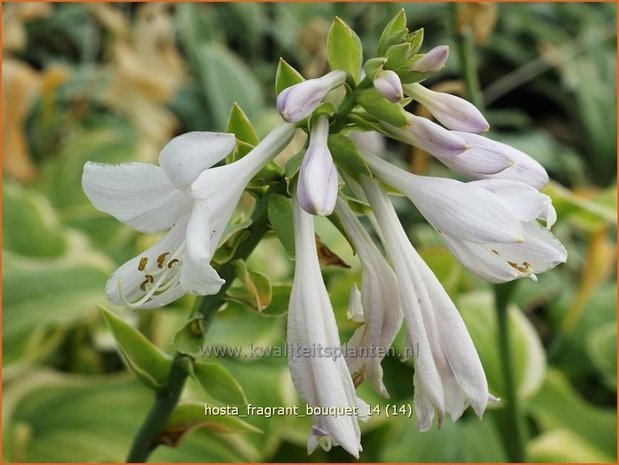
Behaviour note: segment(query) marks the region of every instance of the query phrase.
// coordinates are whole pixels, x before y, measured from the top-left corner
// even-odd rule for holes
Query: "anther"
[[[158,268],[162,269],[164,266],[165,259],[168,254],[169,256],[169,252],[165,252],[158,256],[157,260],[157,264]]]
[[[179,263],[179,260],[178,259],[174,259],[170,261],[167,266],[169,267],[167,268],[173,268],[171,267],[177,263]]]
[[[138,267],[138,271],[142,271],[144,270],[146,266],[148,261],[148,257],[142,257],[140,260]]]

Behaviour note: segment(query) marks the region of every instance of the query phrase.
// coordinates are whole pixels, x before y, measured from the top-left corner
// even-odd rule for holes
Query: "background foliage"
[[[186,342],[187,333],[178,333],[194,300],[187,296],[163,311],[132,313],[120,307],[103,319],[97,305],[105,304],[104,283],[114,268],[152,242],[92,208],[82,191],[80,181],[83,162],[155,161],[161,147],[174,135],[191,130],[224,130],[232,104],[237,101],[262,135],[280,119],[274,108],[274,74],[280,55],[310,78],[326,72],[326,35],[333,16],[339,15],[358,32],[366,50],[375,50],[382,26],[403,6],[407,11],[410,29],[425,27],[424,50],[445,42],[453,47],[454,23],[447,4],[140,4],[5,4],[3,10],[3,442],[7,461],[121,461],[153,398],[141,381],[157,383],[157,370],[166,370],[167,354]],[[552,196],[559,215],[556,233],[569,250],[568,263],[534,281],[521,281],[510,311],[518,388],[527,422],[530,461],[614,461],[616,452],[616,145],[615,4],[470,4],[461,8],[458,21],[471,29],[492,136],[519,147],[540,161],[555,180],[545,191]],[[229,356],[206,359],[183,395],[185,406],[171,424],[187,434],[176,448],[160,447],[151,458],[157,461],[350,461],[339,448],[306,456],[305,446],[310,420],[292,417],[249,417],[243,423],[202,416],[203,402],[226,404],[291,405],[298,402],[283,358],[246,359]],[[207,336],[209,346],[282,346],[292,264],[284,247],[272,235],[239,270],[241,274]],[[376,416],[364,427],[362,461],[505,461],[498,409],[488,411],[482,423],[469,413],[456,424],[426,433],[417,433],[413,418]],[[401,199],[396,206],[412,238],[457,303],[478,348],[494,395],[502,395],[491,287],[461,268],[410,204]],[[326,220],[318,224],[320,236],[352,269],[326,266],[324,272],[345,341],[355,327],[345,317],[349,287],[360,276],[357,258]],[[412,366],[392,356],[383,362],[392,405],[412,402]],[[445,175],[449,172],[419,151],[389,143],[384,154],[420,173]],[[460,64],[454,52],[445,70],[429,83],[433,88],[463,93]],[[360,396],[373,404],[386,404],[363,385]],[[237,222],[241,225],[252,202],[245,202]],[[136,329],[155,345],[136,339]],[[252,283],[272,294],[250,291]]]

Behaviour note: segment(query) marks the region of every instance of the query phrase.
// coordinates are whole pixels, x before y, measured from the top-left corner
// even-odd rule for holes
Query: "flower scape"
[[[490,127],[478,108],[460,97],[428,89],[422,81],[443,69],[450,50],[444,45],[422,52],[423,30],[409,31],[402,11],[383,29],[376,56],[364,61],[359,37],[337,17],[329,33],[328,54],[332,71],[319,78],[306,80],[282,59],[276,76],[277,108],[284,121],[256,144],[249,144],[230,133],[192,132],[175,137],[161,150],[158,166],[146,162],[109,165],[87,162],[81,185],[95,207],[142,233],[166,232],[158,242],[120,267],[109,279],[105,292],[110,303],[137,309],[157,309],[189,294],[204,296],[219,294],[233,276],[222,277],[213,259],[236,207],[246,189],[260,199],[268,198],[267,187],[247,187],[291,141],[296,131],[307,133],[305,148],[288,162],[285,175],[277,178],[284,186],[283,192],[291,201],[294,236],[295,270],[287,317],[287,342],[298,347],[338,347],[342,345],[330,299],[321,272],[314,231],[314,216],[327,216],[338,224],[362,263],[361,283],[351,289],[348,316],[359,325],[347,346],[389,348],[403,326],[408,347],[414,348],[414,377],[409,381],[414,389],[414,412],[419,430],[442,425],[446,417],[455,422],[469,406],[481,418],[489,403],[498,401],[489,391],[483,366],[459,312],[442,285],[410,241],[389,196],[396,193],[405,196],[436,231],[457,260],[476,275],[494,284],[524,278],[532,279],[566,261],[567,251],[550,230],[557,218],[550,198],[539,190],[549,181],[545,168],[525,153],[482,135]],[[383,397],[387,397],[380,357],[305,357],[289,353],[289,369],[296,390],[303,401],[312,407],[354,410],[354,415],[315,415],[307,443],[308,452],[340,446],[357,459],[362,449],[360,423],[367,419],[369,407],[357,394],[356,387],[365,381]],[[427,152],[467,181],[413,174],[385,160],[372,148],[371,139],[377,134],[414,146]],[[414,115],[406,109],[412,101],[422,105],[434,119]]]

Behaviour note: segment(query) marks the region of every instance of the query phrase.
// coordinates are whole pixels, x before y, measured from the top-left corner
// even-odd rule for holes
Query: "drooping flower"
[[[396,276],[370,237],[345,201],[338,199],[335,211],[352,242],[353,246],[361,261],[362,267],[362,275],[361,292],[353,288],[350,308],[360,310],[351,312],[353,317],[361,313],[365,323],[357,329],[348,343],[349,352],[354,355],[347,356],[348,367],[354,378],[361,380],[367,379],[372,387],[384,397],[389,397],[382,380],[383,371],[381,365],[382,357],[378,353],[385,353],[394,341],[402,322],[402,315]]]
[[[150,309],[164,306],[187,293],[206,295],[217,293],[224,282],[210,264],[210,260],[246,184],[264,164],[278,153],[291,139],[295,128],[286,123],[272,131],[255,149],[240,160],[229,165],[210,168],[231,152],[235,144],[235,136],[231,134],[203,133],[189,133],[173,139],[161,152],[158,166],[147,163],[127,163],[119,165],[108,165],[88,162],[85,166],[82,181],[83,189],[96,208],[109,214],[140,232],[151,233],[170,229],[162,239],[143,253],[130,260],[113,273],[106,286],[107,299],[114,305],[126,305],[133,308]],[[205,181],[211,185],[203,189]]]
[[[414,404],[419,429],[423,431],[430,429],[436,411],[440,427],[446,411],[455,422],[469,404],[481,418],[490,398],[485,373],[469,334],[456,308],[436,277],[421,258],[408,239],[386,194],[376,182],[363,177],[362,183],[382,233],[384,247],[397,276],[408,341],[415,355],[414,394]]]
[[[404,171],[373,155],[366,154],[367,163],[381,179],[407,196],[435,229],[444,237],[449,248],[463,265],[479,275],[493,282],[504,282],[527,276],[535,279],[535,274],[551,269],[566,260],[566,250],[548,230],[556,220],[556,214],[552,206],[550,198],[529,185],[519,182],[502,179],[489,179],[463,183],[452,179],[417,176]],[[541,219],[547,224],[545,229],[536,220]]]
[[[297,194],[299,202],[305,211],[314,215],[327,216],[332,213],[337,199],[338,185],[337,171],[327,144],[329,132],[329,123],[327,118],[321,114],[316,120],[311,129],[308,149],[305,154],[300,168],[297,189]]]
[[[401,169],[374,155],[365,153],[365,159],[372,170],[383,181],[408,197],[433,227],[442,233],[468,240],[480,242],[484,241],[503,242],[521,242],[525,239],[521,221],[505,207],[504,203],[493,193],[472,183],[464,183],[453,179],[415,175]]]
[[[383,70],[377,74],[373,81],[374,87],[386,98],[393,103],[399,103],[404,97],[402,84],[398,75],[394,71],[388,70]]]
[[[567,250],[549,230],[556,220],[556,213],[549,197],[526,184],[514,181],[496,179],[476,181],[472,183],[495,194],[522,222],[524,227],[524,241],[520,243],[511,243],[475,242],[444,234],[447,246],[462,264],[479,276],[493,283],[501,283],[524,277],[537,280],[536,275],[553,268],[567,260]],[[538,223],[538,219],[545,221],[545,227]]]
[[[479,110],[471,103],[464,99],[454,95],[430,90],[418,83],[404,85],[404,90],[406,94],[412,97],[420,103],[442,124],[449,129],[467,132],[476,133],[486,132],[489,128],[489,124]]]
[[[317,108],[328,93],[343,84],[346,79],[346,73],[341,70],[335,70],[319,78],[306,80],[285,89],[280,93],[277,99],[277,108],[283,119],[289,122],[294,123],[302,120],[307,117]]]
[[[449,47],[445,45],[441,45],[433,48],[422,56],[420,59],[413,64],[411,71],[425,73],[434,72],[438,72],[444,67],[449,55]]]
[[[289,367],[294,385],[302,400],[312,407],[343,408],[358,409],[359,415],[315,415],[313,428],[308,440],[308,453],[312,452],[319,445],[327,451],[333,445],[339,445],[358,459],[361,449],[358,416],[363,416],[367,411],[367,405],[356,396],[355,388],[343,356],[325,356],[328,350],[333,355],[341,348],[339,336],[333,311],[321,273],[316,248],[313,217],[303,210],[294,195],[293,200],[293,212],[296,258],[294,281],[289,306],[287,331],[288,357]],[[323,355],[312,352],[318,347],[323,348]]]

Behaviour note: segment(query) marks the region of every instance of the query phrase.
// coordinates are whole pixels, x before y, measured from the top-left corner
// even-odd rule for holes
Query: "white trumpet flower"
[[[377,355],[379,350],[383,353],[392,345],[402,323],[402,315],[396,276],[364,228],[344,200],[338,199],[335,211],[352,242],[362,264],[362,280],[360,296],[355,287],[351,296],[351,308],[361,305],[365,323],[357,329],[348,343],[348,347],[353,348],[356,356],[347,357],[348,367],[354,378],[360,380],[367,379],[371,386],[381,395],[387,398],[388,394],[382,381],[383,373],[381,365],[382,357]],[[360,312],[351,312],[352,316]]]
[[[278,111],[284,120],[293,123],[300,121],[309,116],[317,108],[328,93],[344,83],[346,79],[346,73],[341,70],[335,70],[319,78],[306,80],[285,89],[279,94],[276,102]]]
[[[473,104],[462,98],[449,94],[430,90],[418,83],[404,85],[404,92],[427,108],[430,113],[442,124],[449,129],[467,132],[476,133],[486,132],[489,128],[489,124],[482,114]]]
[[[107,299],[114,305],[126,305],[133,308],[150,309],[164,306],[187,293],[206,295],[217,293],[224,282],[210,264],[210,260],[247,182],[290,141],[294,132],[294,126],[285,124],[272,131],[261,143],[242,159],[230,165],[211,167],[231,152],[235,144],[235,136],[231,134],[201,133],[189,133],[173,139],[160,153],[160,167],[147,163],[127,163],[119,165],[107,165],[89,162],[85,165],[82,180],[83,189],[96,208],[110,214],[139,231],[149,233],[170,229],[162,239],[150,248],[121,266],[112,274],[106,286]]]
[[[406,195],[434,228],[444,234],[475,242],[490,242],[513,243],[524,241],[524,231],[522,223],[495,194],[473,183],[464,183],[453,179],[413,175],[372,154],[364,153],[366,161],[375,174],[387,184]]]
[[[548,174],[541,164],[530,156],[515,148],[503,143],[495,141],[480,135],[463,132],[455,131],[453,132],[472,146],[464,155],[441,160],[446,165],[472,179],[506,179],[525,183],[539,189],[545,186],[549,180]]]
[[[450,250],[463,265],[479,276],[493,283],[501,283],[524,277],[537,280],[536,273],[541,273],[551,269],[567,260],[567,251],[561,243],[549,230],[556,220],[556,213],[548,196],[539,192],[529,185],[514,181],[496,179],[476,181],[472,183],[495,194],[524,224],[524,242],[514,244],[485,242],[481,243],[469,241],[443,233],[443,235]],[[538,223],[538,219],[544,220],[545,228]]]
[[[413,64],[411,71],[425,73],[434,72],[438,72],[444,67],[449,55],[449,47],[445,45],[441,45],[433,48],[422,56],[420,59]]]
[[[327,118],[321,115],[316,120],[311,129],[308,149],[305,154],[300,168],[297,189],[297,194],[299,202],[305,211],[314,215],[325,216],[330,215],[335,207],[338,190],[338,182],[337,171],[327,144],[329,132],[329,123]]]
[[[413,345],[415,355],[414,394],[414,404],[419,429],[423,431],[430,429],[436,411],[440,427],[446,412],[455,422],[469,404],[481,418],[490,398],[485,373],[469,334],[456,308],[438,280],[410,243],[386,194],[375,181],[362,177],[363,186],[381,229],[386,251],[396,273],[409,343]]]
[[[393,103],[399,103],[404,97],[402,84],[398,75],[394,71],[388,70],[383,70],[374,78],[373,83],[374,87],[386,98]]]
[[[287,345],[296,349],[290,351],[288,360],[291,376],[296,389],[303,401],[313,408],[322,408],[351,409],[348,414],[336,415],[322,414],[314,416],[314,425],[308,441],[308,454],[319,445],[327,450],[333,445],[340,445],[357,459],[362,448],[360,442],[360,430],[357,417],[367,415],[367,405],[356,396],[354,385],[344,358],[335,356],[329,357],[312,352],[314,348],[320,347],[335,354],[341,347],[335,319],[327,291],[321,273],[316,248],[313,217],[302,209],[295,196],[293,200],[293,212],[296,258],[295,273],[289,306],[287,332]]]

